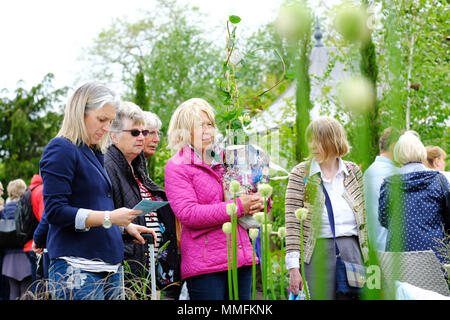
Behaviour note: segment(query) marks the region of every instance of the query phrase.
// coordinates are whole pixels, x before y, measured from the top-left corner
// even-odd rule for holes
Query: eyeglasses
[[[121,131],[129,132],[130,132],[130,134],[134,137],[138,137],[142,132],[142,134],[145,138],[150,132],[149,130],[141,130],[143,131],[136,129],[133,129],[129,130],[123,130]]]
[[[136,129],[133,129],[129,130],[123,130],[121,131],[130,132],[132,136],[137,137],[142,133],[142,134],[144,137],[148,136],[148,135],[152,137],[159,136],[159,137],[163,135],[163,132],[159,131],[151,130],[153,131],[147,130],[141,130],[143,131]]]
[[[161,131],[151,130],[150,132],[149,130],[149,134],[152,138],[153,137],[159,136],[160,137],[164,135],[165,134]]]
[[[207,130],[205,129],[210,129],[214,128],[214,125],[212,123],[208,122],[209,123],[199,123],[198,122],[197,127],[200,129]]]

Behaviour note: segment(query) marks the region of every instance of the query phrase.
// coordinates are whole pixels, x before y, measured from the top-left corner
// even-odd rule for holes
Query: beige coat
[[[321,218],[325,203],[325,196],[321,187],[321,179],[319,174],[309,175],[309,169],[310,161],[306,161],[299,164],[293,168],[290,174],[285,197],[286,248],[286,252],[295,251],[300,252],[300,242],[301,238],[300,233],[300,222],[295,216],[294,212],[299,208],[305,207],[309,210],[309,214],[303,224],[303,239],[304,259],[305,263],[309,263],[315,246],[317,236],[320,229]],[[358,239],[364,262],[368,261],[368,247],[367,224],[364,200],[362,180],[362,173],[359,167],[353,162],[343,161],[349,174],[344,177],[344,184],[346,191],[343,196],[352,209],[354,213],[357,225]]]

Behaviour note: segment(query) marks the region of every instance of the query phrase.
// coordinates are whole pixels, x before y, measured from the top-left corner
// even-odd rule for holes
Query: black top
[[[105,167],[112,183],[113,195],[113,199],[115,208],[119,208],[123,207],[132,208],[142,200],[138,184],[127,161],[122,153],[115,145],[111,145],[108,149],[105,155]],[[179,257],[177,245],[175,216],[170,205],[166,205],[157,210],[157,216],[160,222],[164,224],[165,229],[162,235],[162,240],[158,247],[162,247],[169,239],[171,241],[167,247],[167,255],[164,255],[164,261],[159,261],[160,264],[164,264],[175,272],[174,281],[179,281]],[[149,246],[137,244],[128,238],[124,238],[125,259],[130,266],[133,273],[138,276],[142,276],[142,267],[145,266],[147,270],[149,265],[148,252]],[[165,202],[167,199],[164,190],[151,180],[146,169],[146,160],[142,151],[132,162],[133,169],[136,176],[152,195],[161,197]],[[145,218],[143,215],[135,218],[133,223],[145,226]]]

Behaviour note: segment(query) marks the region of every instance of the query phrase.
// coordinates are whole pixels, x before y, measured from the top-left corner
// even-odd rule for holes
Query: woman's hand
[[[303,286],[303,280],[300,273],[299,268],[291,268],[290,270],[289,268],[290,275],[289,280],[289,284],[291,292],[295,295],[299,295],[298,294],[300,290]]]
[[[33,240],[32,244],[32,248],[33,252],[34,252],[39,255],[42,254],[43,254],[43,250],[45,249],[41,248],[38,248],[35,242]]]
[[[252,215],[256,213],[256,212],[260,212],[264,210],[264,204],[263,199],[259,193],[253,193],[255,194],[243,195],[238,198],[242,201],[241,202],[242,206],[246,215]]]
[[[145,240],[141,235],[141,233],[149,233],[153,235],[154,239],[155,247],[157,244],[157,237],[155,232],[151,229],[144,226],[131,223],[126,227],[125,226],[125,231],[136,239],[132,241],[139,244],[145,244]]]
[[[143,211],[139,210],[135,210],[123,207],[110,212],[110,219],[113,224],[116,225],[126,227]]]

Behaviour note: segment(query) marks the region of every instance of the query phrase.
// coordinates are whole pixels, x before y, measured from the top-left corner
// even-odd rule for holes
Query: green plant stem
[[[252,267],[252,300],[255,300],[256,290],[256,272],[255,255],[256,247],[255,249],[256,240],[253,240],[253,250]]]
[[[264,267],[265,277],[264,281],[267,287],[267,280],[269,260],[269,237],[267,227],[267,199],[263,197],[264,201],[264,258],[265,262]],[[269,299],[268,292],[267,288],[266,287],[265,300]]]
[[[263,292],[263,298],[266,299],[267,292],[266,279],[266,270],[265,263],[266,265],[265,252],[265,240],[264,233],[265,235],[264,226],[262,226],[261,229],[260,245],[261,249],[261,270],[262,276],[261,276]]]
[[[232,257],[233,255],[232,264],[233,283],[234,295],[234,300],[238,300],[239,299],[238,290],[238,280],[237,259],[237,210],[236,213],[232,215]],[[236,205],[236,192],[234,195],[234,202]]]
[[[281,275],[280,279],[281,293],[281,299],[284,300],[285,300],[284,287],[284,261],[283,261],[285,256],[284,253],[284,243],[283,238],[279,238],[281,239],[281,248],[280,263]]]
[[[230,237],[228,233],[227,235],[227,247],[228,265],[228,286],[229,296],[229,300],[233,300],[232,280],[231,267],[230,247]]]
[[[269,284],[271,296],[272,300],[276,300],[276,299],[273,282],[273,277],[272,260],[272,252],[269,251],[268,254],[268,262],[269,280]],[[269,238],[270,240],[270,237]]]
[[[303,222],[301,219],[300,223],[301,223],[300,227],[301,241],[301,270],[303,282],[303,285],[307,301],[308,300],[310,300],[309,295],[307,283],[305,275],[304,260],[303,240]]]

